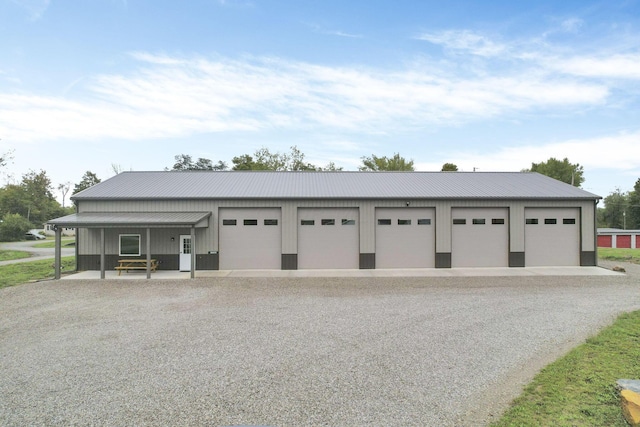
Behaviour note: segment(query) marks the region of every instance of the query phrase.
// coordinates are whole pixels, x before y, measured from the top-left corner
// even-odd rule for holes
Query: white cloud
[[[547,66],[567,74],[571,74],[579,76],[605,78],[640,79],[640,54],[611,54],[598,57],[590,56],[579,56],[567,58],[551,58],[547,59]]]
[[[314,32],[322,34],[342,37],[351,38],[363,38],[363,35],[346,32],[341,30],[327,29],[317,24],[311,23],[304,24],[311,28]]]
[[[70,139],[85,140],[111,138],[136,140],[146,138],[176,137],[210,132],[280,130],[350,131],[365,134],[393,133],[399,130],[422,129],[430,126],[465,122],[536,109],[548,111],[602,104],[608,99],[609,91],[605,84],[557,77],[536,71],[505,72],[500,76],[459,76],[437,69],[412,66],[390,72],[367,68],[332,67],[269,57],[250,57],[238,59],[193,57],[189,58],[136,52],[133,57],[139,67],[135,72],[88,77],[74,84],[73,97],[68,98],[6,93],[0,95],[0,132],[15,141]]]
[[[617,53],[616,46],[608,46],[598,49],[602,53],[594,53],[594,48],[588,47],[583,54],[576,46],[573,52],[566,52],[563,47],[537,38],[513,40],[506,42],[496,41],[487,36],[466,30],[457,31],[448,30],[446,31],[420,34],[417,39],[443,46],[446,52],[458,55],[467,54],[482,58],[485,62],[480,62],[488,74],[502,74],[505,70],[516,69],[516,64],[526,70],[537,70],[549,74],[560,72],[567,75],[594,78],[640,79],[640,53],[636,52]],[[543,40],[549,33],[560,32],[576,32],[583,26],[583,21],[577,18],[570,18],[560,23],[560,26],[543,34]],[[621,50],[627,44],[620,42]],[[631,45],[637,46],[637,41]],[[510,60],[512,65],[506,65]]]
[[[585,139],[574,139],[558,142],[545,144],[507,147],[494,151],[470,151],[447,153],[448,157],[463,170],[470,171],[475,167],[483,171],[517,171],[531,167],[532,162],[536,163],[545,161],[552,157],[559,159],[568,158],[570,162],[581,164],[585,169],[590,171],[607,169],[629,171],[640,169],[640,130],[635,132],[617,134]]]
[[[565,32],[573,33],[578,32],[584,24],[583,20],[579,18],[568,18],[561,22],[561,29]]]
[[[416,39],[427,41],[434,44],[441,45],[446,49],[471,53],[471,54],[486,57],[491,57],[504,54],[507,50],[508,46],[504,44],[496,42],[486,36],[466,30],[448,30],[434,33],[424,33],[417,36]]]

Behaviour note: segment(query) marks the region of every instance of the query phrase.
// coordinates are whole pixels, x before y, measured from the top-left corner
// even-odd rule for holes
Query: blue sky
[[[87,169],[104,179],[113,175],[112,163],[126,170],[159,170],[172,165],[174,155],[181,153],[229,162],[235,155],[250,154],[262,147],[282,152],[296,145],[312,164],[324,165],[331,161],[347,170],[356,170],[362,156],[399,154],[414,160],[418,170],[439,170],[444,162],[454,162],[463,171],[517,171],[552,157],[566,158],[585,167],[584,189],[605,196],[617,188],[629,191],[640,176],[640,0],[584,1],[332,1],[195,0],[186,2],[154,0],[0,0],[0,153],[13,150],[13,161],[5,171],[4,182],[18,181],[29,169],[46,170],[54,184],[79,181]]]

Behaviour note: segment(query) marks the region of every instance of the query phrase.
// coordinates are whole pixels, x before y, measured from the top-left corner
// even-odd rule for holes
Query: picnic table
[[[147,270],[147,259],[122,259],[118,261],[119,265],[114,268],[118,271],[118,275],[120,276],[122,271],[128,272],[130,270]],[[150,269],[153,273],[157,270],[158,264],[157,259],[150,259]]]

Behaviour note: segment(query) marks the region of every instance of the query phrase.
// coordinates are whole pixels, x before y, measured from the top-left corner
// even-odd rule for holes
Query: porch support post
[[[55,244],[54,267],[55,272],[54,276],[57,281],[61,278],[61,236],[62,230],[60,226],[55,226]]]
[[[151,237],[150,228],[146,228],[146,269],[147,279],[151,279]]]
[[[195,228],[193,225],[191,228],[191,268],[190,277],[191,279],[195,278],[196,256]]]
[[[100,232],[100,278],[105,280],[105,229],[101,227]]]

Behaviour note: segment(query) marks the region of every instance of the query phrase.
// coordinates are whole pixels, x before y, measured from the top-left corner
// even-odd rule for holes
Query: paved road
[[[212,278],[191,280],[109,281],[52,281],[0,289],[0,425],[193,425],[348,426],[383,425],[424,426],[482,425],[498,414],[538,368],[609,323],[622,311],[640,309],[640,273],[636,267],[626,276],[573,277],[285,278]]]
[[[54,258],[55,252],[55,248],[34,248],[33,246],[43,241],[23,241],[21,242],[8,242],[0,243],[0,250],[10,250],[25,251],[30,253],[32,257],[14,260],[0,261],[0,266],[5,265],[38,260]],[[62,246],[62,256],[70,256],[75,255],[75,249]]]

